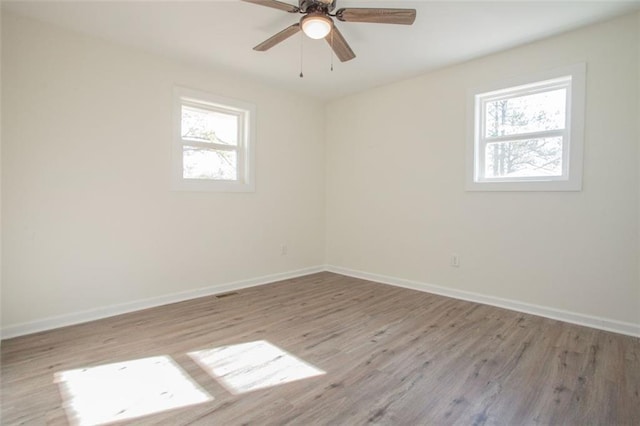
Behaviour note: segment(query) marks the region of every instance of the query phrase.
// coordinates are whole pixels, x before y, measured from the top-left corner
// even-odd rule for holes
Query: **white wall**
[[[7,327],[174,293],[320,266],[324,261],[324,144],[323,105],[314,100],[279,91],[233,76],[220,74],[52,27],[4,12],[2,19],[2,150],[2,222],[4,250],[2,323]],[[257,104],[257,180],[255,193],[203,193],[170,191],[170,175],[172,87],[177,84]],[[288,255],[280,255],[281,244],[288,244]]]
[[[638,158],[639,77],[638,15],[631,15],[332,102],[327,107],[327,263],[336,267],[510,300],[630,324],[640,331],[640,288],[638,272],[639,193]],[[579,62],[587,62],[587,99],[583,191],[552,193],[464,192],[467,90],[503,79]],[[453,253],[460,255],[461,268],[451,268],[448,260]]]
[[[326,106],[326,123],[321,121],[325,107],[316,101],[272,89],[241,78],[197,68],[4,13],[2,17],[2,327],[11,328],[23,324],[46,323],[48,319],[175,293],[294,271],[327,263],[348,270],[441,286],[452,291],[467,291],[640,326],[639,242],[640,188],[638,137],[640,133],[640,15],[629,16],[339,100]],[[464,191],[464,162],[467,89],[496,80],[582,61],[588,62],[587,112],[584,191],[560,193],[472,193]],[[170,192],[171,92],[174,83],[254,103],[258,106],[257,191],[248,195]],[[450,268],[449,255],[460,254],[461,268]],[[289,245],[289,255],[280,256],[280,244]]]
[[[2,102],[0,101],[0,330],[2,330],[2,243],[2,225],[1,227],[2,219],[2,160],[1,156],[2,148],[2,115],[1,106]],[[1,61],[1,57],[2,45],[1,41],[2,37],[2,9],[0,6],[0,81],[1,83],[1,68],[2,70]],[[0,83],[0,100],[2,99],[2,84]]]

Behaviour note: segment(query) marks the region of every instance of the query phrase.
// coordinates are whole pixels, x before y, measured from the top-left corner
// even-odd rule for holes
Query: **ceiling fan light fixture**
[[[304,33],[309,37],[313,39],[321,39],[326,37],[332,29],[333,23],[331,19],[325,15],[320,13],[315,14],[310,14],[302,18],[301,22],[301,26]]]

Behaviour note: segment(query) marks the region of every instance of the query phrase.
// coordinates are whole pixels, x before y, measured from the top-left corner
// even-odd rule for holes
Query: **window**
[[[245,103],[183,88],[175,88],[174,97],[173,190],[249,192],[254,190],[253,171],[253,147],[255,106]]]
[[[473,119],[467,150],[467,190],[512,191],[540,190],[544,191],[563,190],[580,190],[582,182],[582,155],[584,112],[585,63],[566,68],[473,91],[470,97],[470,115]]]

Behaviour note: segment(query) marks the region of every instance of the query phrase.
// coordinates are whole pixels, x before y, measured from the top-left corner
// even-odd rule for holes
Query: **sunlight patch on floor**
[[[153,357],[60,372],[55,374],[54,381],[58,383],[70,423],[76,425],[97,425],[134,418],[159,412],[209,401],[213,399],[208,393],[201,388],[168,356]]]
[[[229,391],[234,394],[240,394],[325,374],[325,372],[307,363],[264,340],[219,347],[188,353],[188,355]]]

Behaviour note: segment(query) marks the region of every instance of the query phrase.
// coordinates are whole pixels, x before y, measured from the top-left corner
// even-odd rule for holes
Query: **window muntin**
[[[583,124],[584,106],[585,63],[572,66],[540,74],[533,78],[513,80],[509,83],[474,91],[471,97],[470,110],[473,122],[468,150],[467,190],[581,190]]]
[[[253,191],[252,153],[252,145],[255,110],[254,106],[243,102],[214,96],[206,93],[176,87],[174,95],[175,109],[173,164],[173,188],[180,190],[211,191]]]

